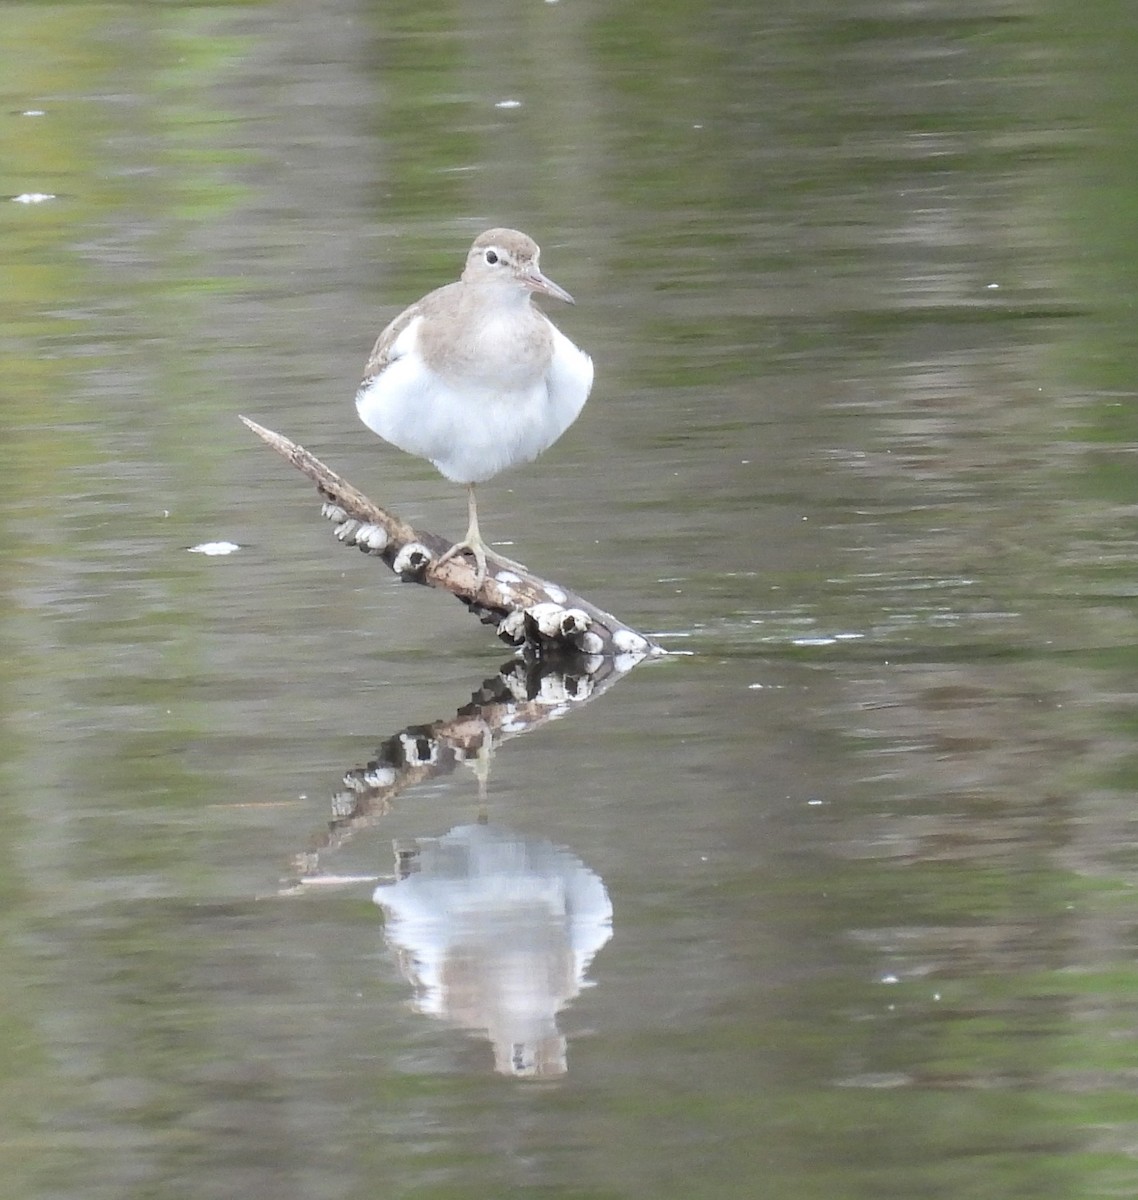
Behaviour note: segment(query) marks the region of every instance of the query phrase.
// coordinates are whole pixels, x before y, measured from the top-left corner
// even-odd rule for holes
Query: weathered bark
[[[573,659],[573,669],[593,675],[607,659],[621,659],[622,670],[643,658],[664,653],[662,647],[563,586],[538,577],[522,565],[489,551],[485,579],[478,585],[475,566],[462,554],[436,565],[452,543],[437,534],[414,529],[395,514],[381,508],[298,444],[242,416],[242,422],[314,483],[324,500],[323,515],[335,523],[334,535],[345,544],[382,559],[402,580],[450,591],[485,623],[495,625],[501,640],[524,649],[535,658]]]

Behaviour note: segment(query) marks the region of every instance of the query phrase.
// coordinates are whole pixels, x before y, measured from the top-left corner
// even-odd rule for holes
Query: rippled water
[[[1134,56],[1120,10],[1025,3],[561,3],[372,6],[9,5],[0,10],[2,513],[3,1047],[0,1159],[12,1197],[405,1197],[1116,1196],[1138,1192],[1134,1043],[1135,548]],[[505,222],[539,238],[544,268],[579,300],[553,316],[596,360],[598,385],[582,419],[545,458],[482,489],[486,535],[674,650],[600,690],[525,676],[449,598],[406,586],[330,537],[310,486],[237,423],[240,411],[297,440],[407,520],[458,535],[464,498],[426,465],[384,448],[358,423],[350,400],[376,329],[407,302],[456,273],[472,234]],[[188,548],[225,539],[240,549],[211,558]]]

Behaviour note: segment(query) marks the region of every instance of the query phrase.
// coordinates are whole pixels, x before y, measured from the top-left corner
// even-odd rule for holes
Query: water
[[[1134,1078],[1135,497],[1133,56],[1120,8],[1034,3],[865,3],[358,5],[6,5],[0,14],[0,196],[3,239],[0,590],[3,799],[0,1167],[18,1200],[116,1197],[859,1197],[1126,1196],[1138,1191]],[[554,317],[596,359],[598,385],[582,420],[547,457],[484,488],[483,532],[675,650],[586,702],[529,706],[491,758],[392,780],[391,747],[428,753],[445,734],[474,748],[505,653],[447,597],[407,587],[331,538],[309,485],[238,424],[240,411],[297,440],[405,519],[457,536],[464,497],[423,464],[384,449],[357,423],[350,400],[376,329],[405,303],[454,274],[474,233],[502,222],[538,237],[545,269],[579,299]],[[423,877],[451,897],[411,927],[371,897]],[[187,553],[215,539],[241,547],[223,558]]]

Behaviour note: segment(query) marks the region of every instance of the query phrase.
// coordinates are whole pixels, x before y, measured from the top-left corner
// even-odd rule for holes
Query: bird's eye
[[[485,253],[485,260],[488,264],[493,265],[497,264],[499,261],[499,255],[494,249],[488,249]]]

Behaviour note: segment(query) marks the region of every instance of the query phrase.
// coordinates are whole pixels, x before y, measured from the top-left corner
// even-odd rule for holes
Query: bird
[[[467,487],[468,527],[464,537],[436,560],[435,567],[464,552],[474,558],[477,588],[486,579],[486,545],[479,529],[475,487],[510,467],[531,461],[552,445],[577,419],[590,393],[594,372],[591,357],[572,343],[532,301],[536,294],[575,304],[573,297],[539,270],[540,246],[526,234],[510,228],[492,228],[478,235],[469,249],[460,279],[433,290],[405,309],[381,331],[368,360],[356,396],[357,413],[365,426],[401,450],[429,460],[445,478]]]

